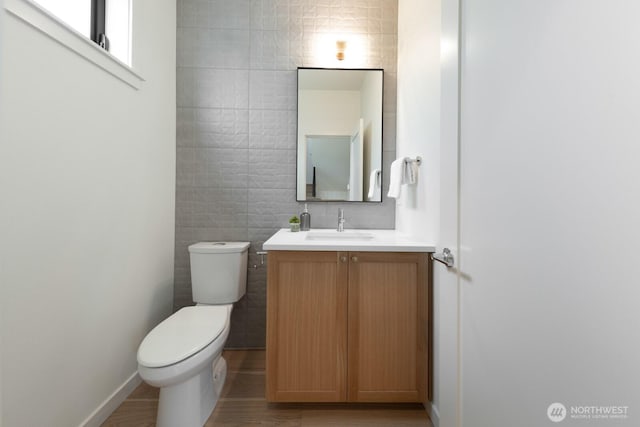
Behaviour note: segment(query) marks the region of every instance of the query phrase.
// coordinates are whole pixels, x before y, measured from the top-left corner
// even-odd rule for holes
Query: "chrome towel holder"
[[[421,156],[416,156],[416,158],[407,158],[405,159],[405,163],[415,163],[419,166],[421,165],[422,161],[422,160]]]

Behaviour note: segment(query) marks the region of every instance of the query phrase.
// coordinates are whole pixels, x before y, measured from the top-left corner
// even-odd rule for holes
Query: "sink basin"
[[[365,241],[374,239],[374,234],[369,232],[362,231],[348,230],[341,232],[333,230],[316,230],[307,232],[306,236],[305,238],[309,240],[356,240]]]

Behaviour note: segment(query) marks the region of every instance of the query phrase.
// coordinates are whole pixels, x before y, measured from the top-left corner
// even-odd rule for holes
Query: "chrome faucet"
[[[338,213],[338,224],[337,231],[339,232],[343,232],[344,230],[344,222],[345,224],[344,212],[343,208],[339,208]]]

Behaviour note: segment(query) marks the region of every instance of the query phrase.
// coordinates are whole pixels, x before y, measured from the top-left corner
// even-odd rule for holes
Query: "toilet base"
[[[210,365],[204,369],[198,374],[183,382],[161,388],[160,393],[156,425],[158,427],[202,427],[210,416],[218,401],[226,378],[227,366],[225,359],[220,356]]]

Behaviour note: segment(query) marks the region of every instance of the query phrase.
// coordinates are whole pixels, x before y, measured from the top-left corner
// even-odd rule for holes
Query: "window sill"
[[[145,80],[141,75],[87,38],[36,4],[28,0],[5,0],[5,8],[7,12],[60,44],[101,69],[135,89],[139,89]]]

